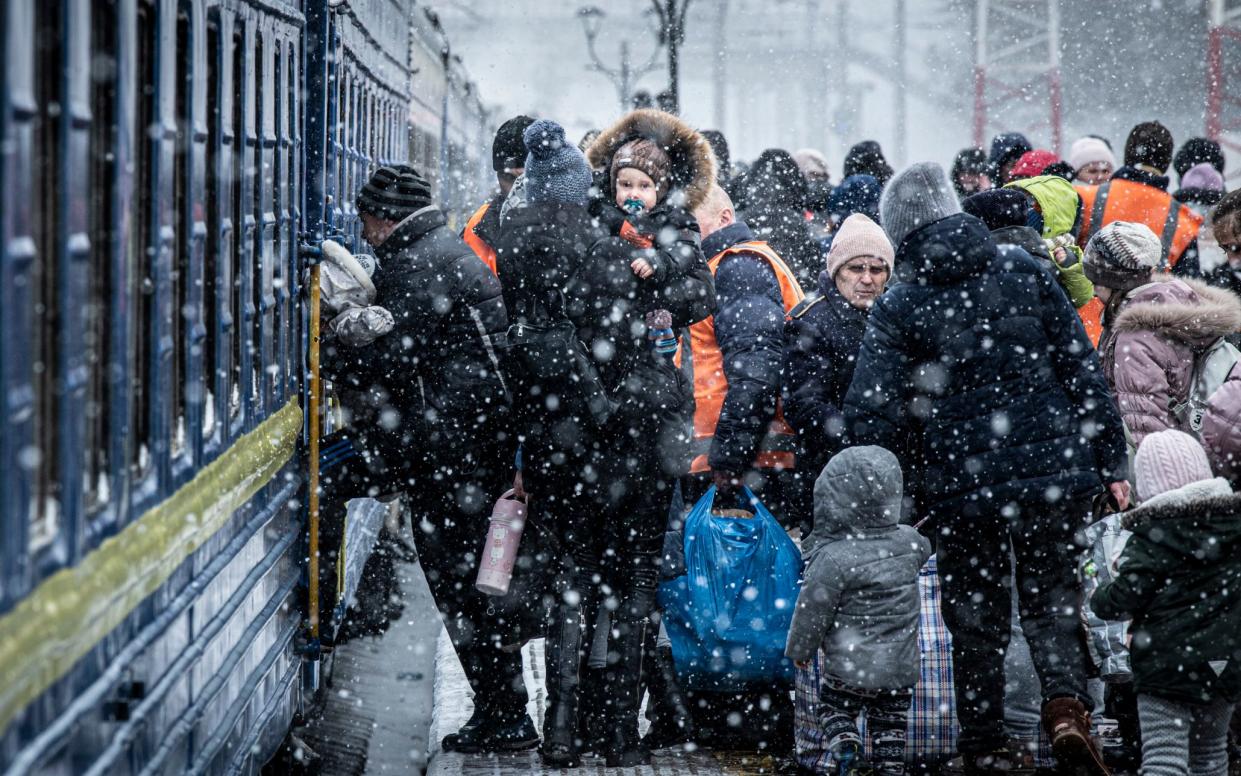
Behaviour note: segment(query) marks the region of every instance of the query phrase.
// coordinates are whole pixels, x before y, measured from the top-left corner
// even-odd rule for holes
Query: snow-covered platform
[[[774,772],[773,758],[752,753],[724,753],[701,750],[690,752],[667,750],[656,752],[650,766],[626,768],[605,768],[603,758],[586,757],[578,769],[548,769],[543,767],[536,751],[507,754],[470,755],[441,751],[439,743],[445,735],[456,731],[467,721],[473,710],[472,693],[446,632],[441,628],[436,646],[433,715],[429,735],[431,751],[428,772],[429,776],[451,776],[458,774],[505,776],[510,774],[559,773],[587,776],[591,774],[631,774],[635,776],[684,776],[702,774],[770,774]],[[524,674],[529,697],[528,711],[541,731],[546,698],[544,675],[544,641],[540,639],[527,644],[523,651]],[[646,720],[640,716],[640,728],[645,732]]]
[[[416,563],[396,563],[404,602],[402,615],[381,638],[357,638],[337,647],[331,693],[322,717],[298,731],[318,757],[319,774],[408,774],[423,771],[436,776],[559,773],[587,776],[591,774],[625,774],[629,776],[674,776],[708,774],[772,774],[775,766],[771,758],[753,753],[687,752],[664,750],[656,753],[650,766],[606,770],[602,758],[585,757],[582,767],[574,770],[544,769],[536,751],[495,755],[471,755],[440,751],[440,741],[467,721],[473,710],[472,693],[435,608],[422,570]],[[523,651],[525,679],[530,699],[529,712],[541,730],[546,697],[542,639],[528,643]]]

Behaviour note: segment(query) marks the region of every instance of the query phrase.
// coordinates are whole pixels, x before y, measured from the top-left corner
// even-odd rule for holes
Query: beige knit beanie
[[[856,213],[847,217],[834,235],[827,258],[827,268],[829,276],[834,278],[839,269],[850,260],[862,256],[878,258],[884,262],[891,276],[894,266],[894,248],[885,231],[865,214]]]

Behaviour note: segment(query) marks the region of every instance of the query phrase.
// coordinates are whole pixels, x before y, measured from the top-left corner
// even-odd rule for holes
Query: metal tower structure
[[[974,142],[984,148],[989,128],[1037,133],[1048,130],[1051,150],[1061,153],[1062,102],[1060,66],[1059,0],[975,0],[974,38],[975,44]]]
[[[1241,0],[1208,0],[1208,37],[1206,135],[1231,151],[1241,151],[1241,143],[1233,133],[1241,128]]]

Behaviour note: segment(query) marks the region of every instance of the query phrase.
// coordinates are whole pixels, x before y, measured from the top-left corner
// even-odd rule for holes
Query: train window
[[[117,28],[115,1],[96,2],[92,8],[92,32],[91,127],[89,143],[90,179],[90,240],[92,252],[89,301],[86,308],[85,363],[88,371],[86,386],[84,456],[84,504],[88,514],[96,513],[106,505],[110,497],[109,468],[111,407],[110,366],[113,360],[110,331],[114,276],[114,206],[113,189],[115,178]]]
[[[130,463],[137,477],[143,475],[150,469],[150,415],[149,392],[152,381],[151,325],[154,307],[154,289],[151,275],[155,250],[152,232],[153,203],[150,193],[153,184],[151,163],[152,159],[151,126],[155,123],[156,43],[157,32],[154,9],[150,3],[142,2],[137,9],[136,61],[138,93],[136,103],[134,142],[134,197],[132,222],[135,235],[129,269],[129,292],[132,303],[132,315],[129,321],[131,337],[133,376],[131,380]]]
[[[36,55],[35,84],[38,112],[34,133],[34,236],[37,249],[31,286],[34,318],[32,322],[32,384],[34,391],[33,429],[36,454],[33,509],[29,543],[32,549],[47,546],[57,535],[60,513],[60,481],[58,469],[58,426],[56,385],[58,373],[57,338],[59,313],[56,293],[59,232],[59,173],[61,149],[57,139],[62,106],[61,83],[63,47],[60,5],[49,3],[38,6],[35,36]]]
[[[265,250],[268,230],[264,210],[266,204],[270,169],[266,144],[270,134],[267,124],[269,117],[264,109],[265,81],[270,74],[268,64],[264,59],[262,33],[255,35],[254,78],[254,131],[256,139],[253,162],[254,166],[252,204],[254,210],[255,222],[251,292],[255,312],[252,331],[250,388],[252,400],[256,405],[260,403],[265,379],[265,330],[268,326],[270,311],[266,309],[265,297],[270,276],[270,253]]]
[[[171,387],[173,395],[172,436],[170,448],[175,456],[185,449],[186,409],[188,378],[187,310],[190,298],[191,269],[190,265],[192,217],[189,212],[189,174],[191,138],[190,109],[192,89],[190,61],[192,56],[189,17],[182,12],[176,18],[175,81],[175,138],[173,171],[174,193],[174,212],[173,221],[175,237],[171,284],[173,298],[171,321],[173,350]]]
[[[227,295],[233,325],[231,363],[228,391],[229,418],[239,417],[241,410],[241,369],[245,338],[242,318],[241,289],[241,276],[242,246],[244,238],[244,221],[241,207],[244,164],[244,82],[245,64],[243,35],[239,29],[234,35],[232,47],[232,76],[233,80],[232,105],[232,226],[233,240],[230,271],[231,287]]]
[[[298,249],[297,234],[300,208],[297,194],[300,190],[298,178],[298,156],[301,150],[296,111],[298,90],[296,45],[290,42],[286,70],[288,97],[286,101],[289,139],[289,163],[287,173],[289,198],[288,205],[290,219],[287,225],[289,249],[288,266],[284,267],[286,290],[286,320],[282,329],[289,331],[295,326],[298,319],[294,302],[297,283],[295,269]],[[286,355],[288,360],[285,367],[286,393],[297,371],[299,346],[297,337],[291,333]]]
[[[288,192],[285,186],[284,172],[288,164],[287,130],[284,126],[283,101],[286,96],[283,79],[284,59],[282,55],[282,46],[278,40],[273,51],[274,70],[271,80],[274,104],[271,123],[274,127],[273,205],[275,220],[273,228],[273,246],[271,266],[272,284],[275,294],[275,306],[272,312],[276,332],[283,332],[285,316],[283,301],[283,272],[285,211]],[[284,365],[282,361],[283,354],[277,347],[273,338],[273,358],[268,373],[268,383],[273,386],[272,396],[277,397],[284,392],[278,389],[283,377]]]
[[[206,111],[207,139],[205,158],[205,216],[207,225],[203,275],[203,312],[206,337],[202,354],[203,358],[202,381],[203,385],[202,430],[204,441],[211,439],[216,429],[216,414],[215,399],[217,395],[219,324],[219,282],[221,242],[221,224],[219,175],[221,132],[220,99],[220,69],[221,59],[219,27],[216,18],[210,18],[206,28],[206,56],[207,78]]]

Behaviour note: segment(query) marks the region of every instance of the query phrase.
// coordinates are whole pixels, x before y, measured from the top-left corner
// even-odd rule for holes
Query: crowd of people
[[[470,753],[538,749],[546,767],[573,767],[595,752],[611,767],[649,763],[652,749],[689,743],[734,747],[748,739],[805,773],[1017,773],[1059,767],[1097,774],[1141,764],[1142,774],[1226,774],[1232,709],[1241,696],[1241,476],[1241,370],[1235,370],[1241,321],[1241,192],[1225,193],[1221,147],[1198,137],[1175,149],[1170,131],[1155,121],[1135,126],[1118,155],[1105,137],[1077,139],[1065,160],[1012,132],[958,154],[949,169],[928,161],[895,171],[873,140],[852,147],[836,184],[820,151],[768,149],[750,166],[732,165],[724,135],[645,108],[573,144],[555,121],[518,116],[502,124],[493,144],[497,191],[454,235],[421,172],[405,164],[377,168],[356,199],[366,241],[375,248],[374,303],[388,318],[381,335],[357,340],[327,335],[325,363],[348,416],[353,453],[323,475],[329,506],[359,496],[413,493],[417,553],[475,696],[473,717],[441,746]],[[799,542],[805,567],[785,650],[798,679],[718,693],[684,690],[661,620],[660,582],[678,574],[683,512],[706,497],[725,515],[761,502]],[[473,587],[491,501],[508,487],[530,505],[520,558],[509,594],[489,597]],[[520,646],[545,637],[547,704],[541,732],[528,715]],[[927,702],[950,731],[926,747],[913,714]],[[1090,536],[1107,520],[1120,539],[1094,564]],[[1098,720],[1105,712],[1121,731],[1115,746],[1100,746]],[[1124,625],[1124,643],[1104,642],[1094,624]],[[1100,672],[1104,647],[1123,656],[1124,671]],[[645,693],[649,732],[639,737],[639,713]]]

